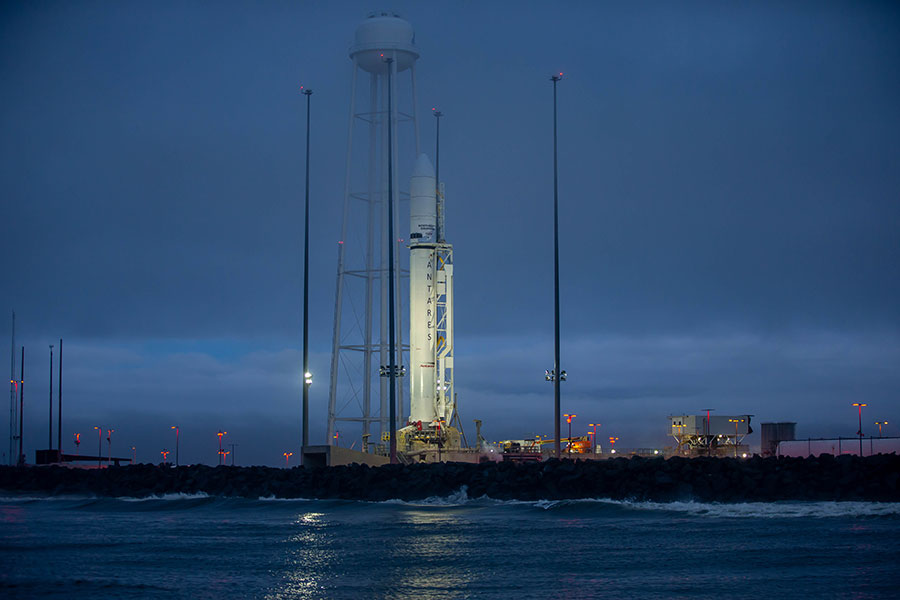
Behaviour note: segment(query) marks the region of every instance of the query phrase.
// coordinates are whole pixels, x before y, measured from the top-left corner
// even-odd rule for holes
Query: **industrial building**
[[[672,455],[681,456],[725,456],[744,457],[750,453],[749,446],[743,444],[743,438],[753,432],[750,422],[752,415],[712,415],[708,414],[694,415],[669,415],[670,435],[677,441]]]

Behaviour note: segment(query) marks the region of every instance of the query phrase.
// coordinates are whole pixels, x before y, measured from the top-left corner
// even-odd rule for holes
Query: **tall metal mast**
[[[389,322],[389,429],[389,452],[391,464],[397,464],[397,447],[396,432],[397,428],[396,401],[396,380],[399,365],[396,348],[395,311],[395,265],[394,250],[395,246],[394,223],[393,164],[392,105],[393,97],[392,82],[393,58],[386,58],[387,68],[388,112],[388,194],[387,198],[388,206],[388,252],[389,286],[388,290]]]
[[[435,108],[433,114],[435,118],[436,128],[435,157],[435,192],[437,212],[436,229],[436,238],[438,243],[445,243],[444,224],[444,216],[443,195],[441,191],[440,174],[440,119],[444,114]]]
[[[63,387],[63,339],[59,338],[59,361],[58,386],[58,441],[57,443],[60,454],[62,454],[62,401],[63,395],[62,391]]]
[[[303,450],[309,445],[309,387],[311,383],[311,375],[309,371],[308,352],[308,331],[309,321],[308,317],[309,257],[309,188],[310,166],[310,119],[312,90],[306,89],[301,92],[307,97],[306,125],[306,149],[304,239],[303,295],[303,322],[302,359],[303,365],[302,412],[301,459]]]
[[[559,291],[559,261],[558,208],[558,172],[557,149],[557,84],[563,73],[551,77],[553,84],[553,174],[554,196],[554,330],[554,370],[553,374],[554,394],[554,449],[557,460],[561,457],[560,438],[560,413],[561,409],[560,388],[561,380],[565,377],[560,365],[560,314]]]
[[[54,344],[49,344],[49,353],[50,357],[49,361],[49,406],[48,429],[48,450],[53,450],[52,437],[53,421],[52,416],[53,412],[52,408],[53,402],[53,350]]]
[[[21,349],[21,354],[20,367],[21,373],[19,383],[19,411],[18,416],[19,422],[18,445],[18,453],[17,466],[25,466],[25,459],[23,443],[23,422],[24,400],[24,367],[25,349],[24,345]]]
[[[14,458],[16,435],[16,389],[17,387],[15,377],[15,313],[13,310],[12,315],[11,354],[10,397],[10,410],[9,433],[9,447],[8,462],[10,466],[14,465],[18,461]]]

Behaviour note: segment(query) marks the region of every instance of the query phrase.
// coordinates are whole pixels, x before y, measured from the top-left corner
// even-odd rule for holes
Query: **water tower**
[[[419,129],[416,92],[415,65],[419,55],[412,26],[392,11],[380,11],[369,15],[357,28],[349,55],[352,62],[352,76],[342,223],[338,252],[327,434],[328,444],[333,443],[335,431],[345,428],[342,438],[351,439],[358,430],[364,442],[380,440],[380,433],[388,431],[389,393],[387,378],[378,376],[380,367],[391,363],[388,350],[388,200],[394,203],[394,232],[402,232],[399,206],[410,198],[397,184],[409,182],[409,173],[419,153]],[[394,278],[401,290],[409,270],[400,263],[409,263],[403,234],[397,233],[394,240],[395,270]],[[395,289],[396,336],[401,364],[408,349],[403,337],[402,300],[406,295]],[[388,67],[392,70],[392,148],[388,148]],[[388,198],[388,152],[394,165],[393,198]],[[397,415],[403,415],[404,386],[402,378],[398,384]]]

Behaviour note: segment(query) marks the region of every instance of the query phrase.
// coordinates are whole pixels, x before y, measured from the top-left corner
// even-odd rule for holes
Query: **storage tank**
[[[792,422],[787,422],[773,423],[761,423],[761,453],[763,457],[772,456],[776,455],[778,444],[783,441],[791,441],[795,440],[795,433],[796,423]]]
[[[779,442],[784,441],[792,441],[796,439],[795,436],[796,423],[792,422],[784,422],[780,423],[777,423],[777,439]]]

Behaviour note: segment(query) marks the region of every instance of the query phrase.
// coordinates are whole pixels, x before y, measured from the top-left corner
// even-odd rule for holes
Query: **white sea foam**
[[[674,512],[692,516],[728,518],[810,518],[900,516],[900,503],[833,501],[808,502],[802,501],[731,503],[675,502],[650,502],[604,499],[579,499],[581,500],[537,501],[534,506],[547,510],[575,504],[590,503],[602,504],[614,506],[627,510]]]
[[[259,497],[258,500],[264,502],[311,502],[315,501],[314,499],[304,498],[279,498],[271,495],[264,497]]]
[[[165,500],[193,500],[211,498],[208,494],[201,492],[191,494],[183,493],[173,493],[149,496],[145,497],[131,497],[127,496],[115,497],[110,497],[91,495],[66,495],[44,496],[12,496],[0,497],[0,503],[5,503],[9,504],[42,501],[93,501],[114,500],[126,502],[141,502]]]
[[[597,498],[589,499],[549,500],[526,501],[522,500],[499,500],[485,496],[470,498],[465,485],[456,492],[442,497],[435,496],[416,501],[388,500],[381,503],[408,506],[461,506],[477,504],[520,506],[527,506],[543,510],[553,510],[575,507],[605,506],[625,510],[681,513],[687,516],[700,516],[718,518],[807,518],[900,516],[900,503],[835,501],[807,502],[803,501],[789,502],[715,503],[691,502],[648,502]]]
[[[420,500],[410,501],[406,501],[398,499],[391,499],[381,502],[383,504],[393,504],[415,506],[461,506],[471,502],[476,499],[469,498],[467,491],[467,486],[463,485],[460,489],[446,496],[433,496]]]
[[[209,494],[202,492],[198,492],[194,493],[171,493],[142,497],[116,497],[113,499],[128,502],[140,502],[164,500],[193,500],[210,498]]]
[[[629,511],[654,511],[715,518],[766,518],[771,519],[853,517],[889,517],[900,516],[900,502],[889,502],[823,501],[817,502],[795,501],[735,503],[674,502],[657,502],[607,499],[602,498],[557,500],[501,500],[483,496],[473,498],[469,496],[467,486],[462,486],[459,490],[445,496],[432,496],[420,500],[408,501],[397,499],[367,503],[418,507],[508,506],[528,507],[543,510],[562,510],[579,507],[588,509],[592,506]],[[182,493],[172,493],[139,498],[133,497],[106,498],[88,495],[50,496],[0,496],[0,504],[20,504],[34,502],[90,502],[110,500],[132,503],[163,501],[203,500],[218,497],[199,492],[190,494]],[[255,500],[266,503],[306,503],[331,501],[305,498],[281,498],[266,496]],[[236,500],[243,498],[222,498]]]
[[[73,495],[68,496],[63,495],[59,496],[8,496],[0,497],[0,504],[9,504],[24,503],[40,501],[76,501],[93,500],[97,497],[83,495],[79,496]]]

